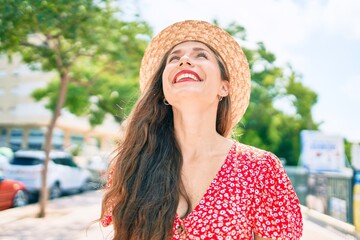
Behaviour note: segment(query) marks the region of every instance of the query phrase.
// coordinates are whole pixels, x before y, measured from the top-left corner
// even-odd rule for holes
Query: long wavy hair
[[[164,57],[159,68],[153,77],[146,91],[135,105],[129,117],[124,137],[117,150],[117,154],[111,165],[113,171],[111,184],[105,193],[102,204],[102,218],[106,210],[112,205],[113,209],[112,217],[114,229],[114,239],[135,240],[158,240],[171,239],[173,232],[173,225],[180,196],[184,197],[188,204],[188,214],[192,208],[187,194],[182,182],[180,173],[183,161],[179,145],[175,137],[172,107],[163,103],[164,95],[162,87],[162,74],[166,64],[168,52]],[[216,131],[223,136],[229,136],[231,122],[230,99],[227,97],[219,102],[216,124]],[[222,79],[229,80],[226,68],[216,53]]]

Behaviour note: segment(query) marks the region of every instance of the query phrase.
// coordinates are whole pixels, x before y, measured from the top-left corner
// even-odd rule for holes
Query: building
[[[46,131],[51,118],[51,112],[45,108],[46,102],[37,102],[32,98],[31,93],[38,88],[45,87],[51,80],[54,76],[54,73],[46,73],[32,70],[26,65],[22,63],[20,56],[14,56],[10,63],[5,55],[0,57],[0,147],[3,146],[9,147],[15,150],[22,148],[42,149]],[[106,152],[112,150],[115,142],[119,135],[120,126],[109,116],[103,124],[94,128],[91,127],[86,117],[78,117],[66,111],[62,111],[61,116],[58,118],[53,138],[53,148],[69,150],[81,147],[83,154],[96,154],[97,151]]]

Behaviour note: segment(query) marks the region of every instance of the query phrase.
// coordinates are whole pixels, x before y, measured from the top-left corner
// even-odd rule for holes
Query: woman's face
[[[204,101],[208,103],[211,102],[218,102],[218,96],[228,96],[229,85],[227,80],[222,80],[218,61],[213,51],[208,48],[205,44],[198,42],[184,42],[174,47],[170,52],[166,60],[166,65],[162,75],[163,89],[165,97],[170,104],[174,106],[179,102],[190,101],[195,101],[199,102]]]

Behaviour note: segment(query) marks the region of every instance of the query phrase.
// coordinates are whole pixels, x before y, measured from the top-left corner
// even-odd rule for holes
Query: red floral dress
[[[302,217],[298,198],[288,177],[278,158],[274,154],[235,142],[228,154],[224,163],[204,195],[198,204],[189,215],[182,219],[176,216],[174,224],[174,231],[173,240],[180,239],[211,239],[248,240],[253,239],[253,234],[266,238],[282,240],[289,239],[293,240],[300,239],[302,232]],[[108,215],[102,220],[103,226],[111,224],[111,208]]]

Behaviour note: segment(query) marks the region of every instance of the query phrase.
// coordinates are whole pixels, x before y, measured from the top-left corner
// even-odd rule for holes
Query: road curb
[[[356,238],[356,239],[360,239],[360,233],[355,231],[355,226],[351,224],[342,221],[327,215],[314,210],[308,208],[308,207],[301,205],[301,209],[304,218],[306,217],[311,219],[313,221],[318,223],[322,225],[328,225],[341,232],[352,236]]]

